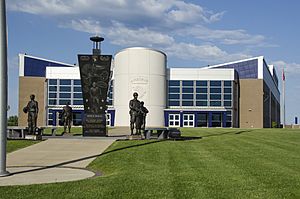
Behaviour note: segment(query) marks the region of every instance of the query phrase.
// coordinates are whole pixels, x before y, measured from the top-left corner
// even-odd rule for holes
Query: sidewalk
[[[5,177],[0,177],[0,186],[17,185],[37,184],[58,182],[73,181],[88,178],[96,174],[86,169],[87,165],[92,161],[117,139],[116,137],[106,137],[105,139],[97,138],[73,138],[71,139],[52,138],[34,145],[28,147],[8,154],[7,157],[7,169],[12,175]]]

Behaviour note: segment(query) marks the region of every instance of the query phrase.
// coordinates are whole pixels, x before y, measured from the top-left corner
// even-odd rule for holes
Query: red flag
[[[282,80],[285,81],[285,79],[284,68],[282,71]]]

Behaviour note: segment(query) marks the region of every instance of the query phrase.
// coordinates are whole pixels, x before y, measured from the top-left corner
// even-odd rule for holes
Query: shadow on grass
[[[204,136],[197,137],[187,136],[183,136],[179,138],[167,139],[161,140],[157,140],[144,143],[133,145],[119,148],[104,152],[100,154],[89,156],[77,159],[64,162],[48,166],[43,166],[43,167],[26,170],[24,171],[12,172],[11,175],[26,173],[43,170],[53,168],[65,167],[63,166],[65,165],[82,161],[87,160],[93,158],[101,157],[101,156],[120,151],[128,149],[133,148],[154,144],[167,141],[183,141],[198,140],[207,137],[220,136],[228,134],[233,133],[232,131],[230,132],[226,132],[217,134],[213,134]],[[241,131],[235,132],[235,134],[240,134],[248,132],[250,132],[253,130],[243,130]],[[125,142],[129,141],[131,140],[119,140]],[[38,167],[36,166],[27,166],[30,167]]]
[[[96,158],[104,155],[116,152],[127,149],[143,146],[151,144],[160,143],[160,142],[169,141],[167,140],[158,140],[154,141],[145,143],[128,146],[111,150],[100,154],[89,156],[77,159],[64,162],[52,165],[47,166],[43,166],[39,168],[37,168],[21,171],[9,173],[12,175],[26,173],[43,170],[53,168],[65,167],[63,166],[65,165],[82,161],[87,160],[92,158]],[[26,168],[27,167],[40,167],[36,165],[32,166],[26,166]],[[24,168],[25,166],[22,166]],[[21,166],[20,166],[17,167],[21,167]]]

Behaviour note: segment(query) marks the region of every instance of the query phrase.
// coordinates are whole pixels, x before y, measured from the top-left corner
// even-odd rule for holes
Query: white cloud
[[[224,50],[219,48],[216,43],[231,45],[257,45],[265,42],[265,37],[261,35],[252,35],[243,30],[215,30],[204,27],[205,25],[220,20],[223,16],[225,12],[215,12],[206,9],[197,4],[192,3],[182,0],[81,0],[10,0],[7,5],[10,10],[29,13],[39,15],[50,16],[58,21],[59,27],[71,28],[75,30],[89,33],[102,35],[110,40],[112,44],[118,45],[123,47],[134,46],[146,46],[164,50],[168,55],[178,57],[184,59],[194,59],[202,61],[208,61],[213,63],[245,58],[250,56],[242,53],[229,53]],[[187,40],[188,42],[181,41],[183,38]],[[195,44],[201,42],[203,44]],[[208,45],[203,43],[211,43]]]
[[[244,44],[256,44],[258,45],[264,42],[265,42],[265,37],[261,35],[252,35],[248,34],[245,30],[213,30],[200,25],[192,27],[179,30],[178,29],[178,34],[182,35],[189,35],[202,40],[207,41],[217,41],[223,44],[231,45]]]
[[[300,74],[300,64],[298,63],[288,63],[284,61],[280,60],[276,61],[271,62],[272,66],[273,64],[277,69],[277,71],[282,71],[284,68],[284,70],[286,73],[295,74]]]
[[[243,54],[242,53],[230,54],[225,51],[222,50],[216,46],[210,45],[197,45],[189,43],[185,43],[181,42],[183,43],[174,44],[166,48],[165,49],[168,55],[172,55],[183,59],[193,59],[210,62],[211,63],[224,62],[236,60],[240,59],[244,59],[250,57],[249,55]]]

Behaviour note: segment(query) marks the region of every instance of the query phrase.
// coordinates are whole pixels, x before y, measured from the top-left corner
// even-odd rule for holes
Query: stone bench
[[[43,134],[45,127],[38,127],[34,135],[29,135],[28,133],[28,129],[27,127],[15,126],[8,126],[7,129],[7,138],[12,139],[40,139]],[[40,138],[37,138],[38,137]]]
[[[167,128],[164,127],[160,128],[145,128],[144,134],[145,138],[146,139],[150,139],[153,133],[153,132],[157,132],[157,138],[158,140],[167,139],[173,139],[180,138],[181,134],[180,130],[177,128]]]

